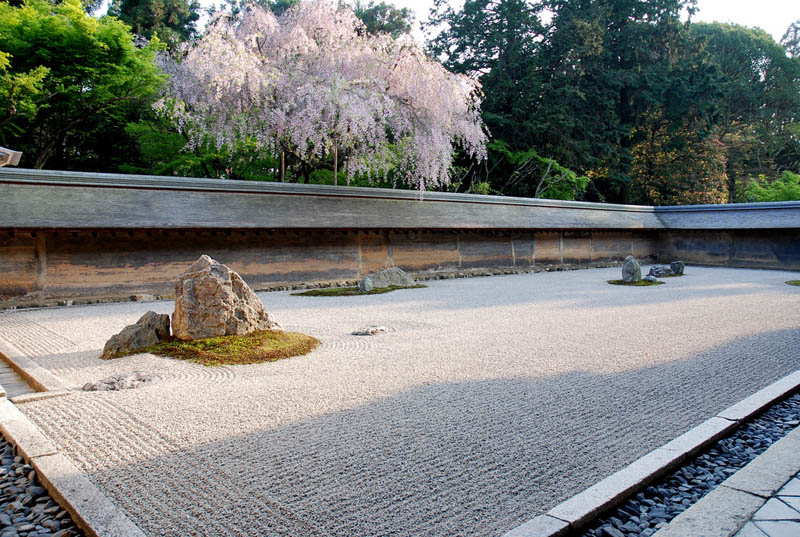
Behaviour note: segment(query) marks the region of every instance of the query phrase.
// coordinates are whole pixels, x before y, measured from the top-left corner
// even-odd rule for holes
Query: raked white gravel
[[[548,509],[739,400],[800,367],[800,288],[783,284],[797,273],[688,266],[684,277],[667,279],[664,286],[635,288],[607,285],[606,280],[619,278],[619,268],[426,282],[429,288],[357,297],[297,297],[285,292],[259,294],[271,315],[285,327],[318,337],[324,344],[308,355],[266,364],[211,368],[145,354],[106,362],[98,358],[105,340],[148,310],[171,314],[172,302],[126,303],[0,313],[0,334],[76,391],[72,396],[27,403],[20,407],[90,479],[150,535],[435,536],[497,536]],[[157,384],[120,392],[79,392],[83,383],[139,369],[162,377]],[[352,331],[370,325],[386,326],[389,331],[372,336],[351,336]]]

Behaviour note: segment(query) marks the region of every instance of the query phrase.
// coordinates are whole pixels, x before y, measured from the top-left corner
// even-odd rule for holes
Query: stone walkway
[[[7,394],[8,398],[30,393],[34,393],[34,389],[28,385],[29,384],[0,357],[0,386]]]
[[[797,474],[779,491],[764,504],[753,516],[751,520],[734,537],[800,537],[800,474]]]

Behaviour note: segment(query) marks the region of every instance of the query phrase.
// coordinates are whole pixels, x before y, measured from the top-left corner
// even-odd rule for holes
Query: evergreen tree
[[[150,39],[157,35],[160,41],[164,42],[170,51],[175,51],[180,43],[196,36],[197,32],[196,24],[200,16],[200,6],[197,0],[112,0],[109,10],[109,14],[114,15],[130,26],[134,34]]]

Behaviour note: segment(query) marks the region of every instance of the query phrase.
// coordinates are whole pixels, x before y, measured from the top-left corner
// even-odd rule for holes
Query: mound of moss
[[[800,280],[791,280],[785,282],[786,284],[796,286],[800,286]]]
[[[608,283],[613,285],[634,286],[652,286],[661,285],[665,283],[660,281],[656,282],[653,282],[645,280],[640,280],[636,282],[627,282],[623,280],[609,280]]]
[[[235,365],[271,362],[286,358],[307,354],[321,343],[318,339],[300,333],[268,330],[264,330],[241,336],[224,336],[186,341],[172,338],[138,351],[190,361],[209,366],[226,364]]]
[[[413,286],[392,286],[381,288],[375,288],[369,291],[360,291],[358,287],[326,288],[312,289],[304,292],[292,293],[293,296],[346,296],[367,295],[382,294],[397,290],[404,289],[424,288],[428,286],[422,284],[418,284]]]

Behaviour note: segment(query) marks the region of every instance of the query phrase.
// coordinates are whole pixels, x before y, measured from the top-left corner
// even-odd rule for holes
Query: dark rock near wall
[[[641,281],[641,268],[636,259],[632,255],[625,258],[622,269],[622,278],[624,282],[633,283]]]

